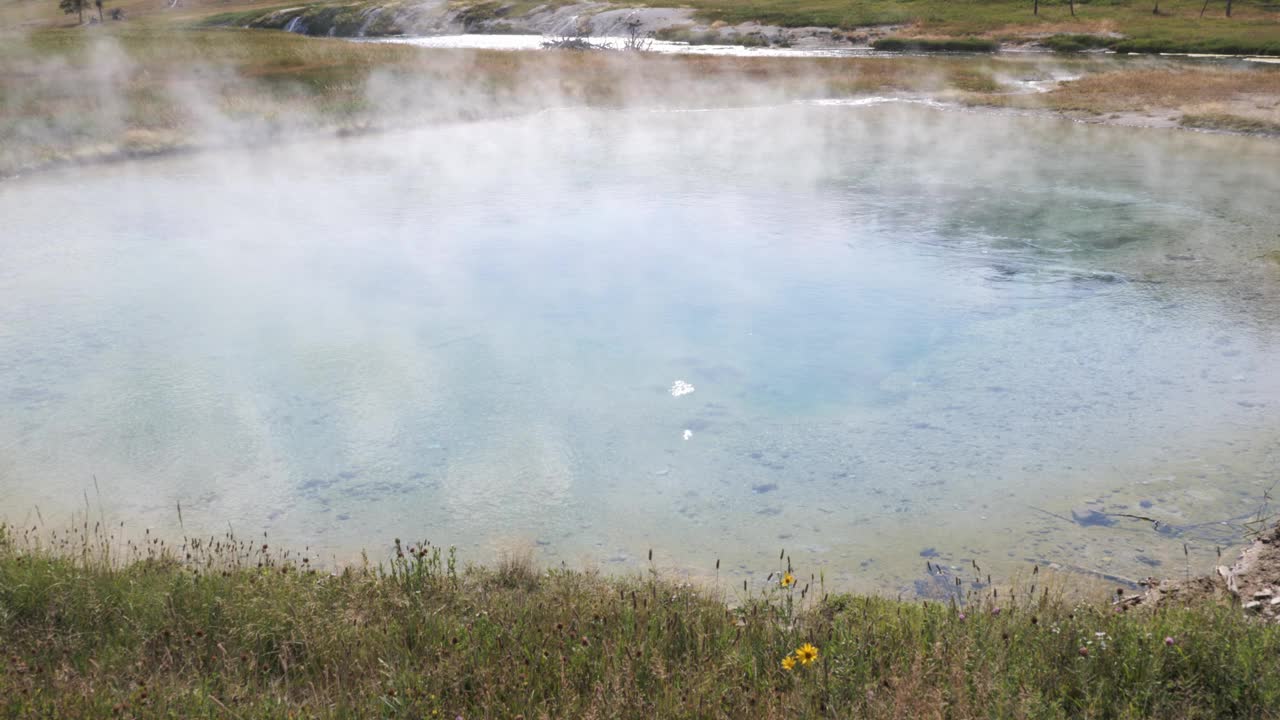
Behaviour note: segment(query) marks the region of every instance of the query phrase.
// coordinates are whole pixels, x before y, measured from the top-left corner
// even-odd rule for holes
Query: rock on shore
[[[1235,563],[1229,566],[1219,566],[1212,575],[1177,581],[1160,581],[1148,579],[1146,592],[1119,598],[1116,602],[1117,609],[1136,607],[1154,607],[1167,603],[1187,604],[1213,598],[1240,606],[1245,611],[1269,622],[1280,622],[1280,524],[1256,536],[1252,543],[1243,549]]]

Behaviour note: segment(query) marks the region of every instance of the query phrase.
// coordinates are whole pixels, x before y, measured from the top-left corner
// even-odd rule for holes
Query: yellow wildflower
[[[795,584],[796,580],[793,574],[787,571],[781,579],[780,582],[781,587],[787,588]]]
[[[802,664],[806,665],[816,660],[818,656],[819,652],[817,647],[810,643],[806,643],[795,650],[795,656]]]
[[[796,661],[795,657],[789,655],[782,660],[781,664],[784,669],[789,671],[793,669],[796,665]]]

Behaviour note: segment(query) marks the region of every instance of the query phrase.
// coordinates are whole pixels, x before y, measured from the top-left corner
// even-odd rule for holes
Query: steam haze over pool
[[[1280,468],[1280,286],[1263,255],[1275,242],[1280,148],[1261,139],[1075,126],[1061,121],[895,103],[830,103],[682,112],[571,110],[356,139],[106,166],[8,181],[0,189],[0,485],[9,521],[54,523],[84,511],[84,496],[130,526],[176,535],[181,501],[186,533],[258,535],[346,560],[367,547],[376,558],[394,537],[457,545],[466,559],[487,560],[506,547],[536,546],[538,562],[634,570],[652,546],[663,566],[704,574],[721,557],[727,575],[766,571],[780,547],[842,588],[917,591],[925,556],[1011,574],[1033,559],[1135,578],[1181,566],[1185,541],[1197,569],[1240,534],[1228,521],[1255,512]],[[1071,522],[1081,508],[1154,517],[1175,530],[1161,533],[1136,520],[1101,528]]]

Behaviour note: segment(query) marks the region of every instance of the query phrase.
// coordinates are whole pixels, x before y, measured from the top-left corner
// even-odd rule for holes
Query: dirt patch
[[[1219,566],[1214,574],[1180,581],[1161,581],[1147,579],[1145,592],[1118,598],[1115,604],[1118,610],[1134,608],[1153,608],[1169,605],[1190,605],[1208,601],[1227,602],[1241,607],[1248,612],[1269,622],[1280,622],[1280,524],[1262,534],[1243,550],[1232,566]]]
[[[1012,23],[983,34],[984,37],[998,38],[1002,39],[1012,37],[1033,39],[1050,37],[1059,34],[1085,34],[1112,37],[1123,37],[1118,31],[1116,22],[1110,19],[1065,21],[1037,24]]]

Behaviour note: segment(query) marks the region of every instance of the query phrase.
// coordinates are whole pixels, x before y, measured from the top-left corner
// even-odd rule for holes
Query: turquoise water
[[[920,591],[925,557],[1011,576],[1036,560],[1128,577],[1182,573],[1184,541],[1196,569],[1209,566],[1280,475],[1280,269],[1263,255],[1279,244],[1280,145],[1260,139],[1075,126],[1059,121],[884,102],[685,112],[564,112],[351,140],[159,160],[18,179],[0,185],[0,514],[12,522],[62,524],[84,509],[174,537],[180,503],[186,532],[258,534],[344,562],[366,548],[376,559],[394,536],[457,545],[465,558],[485,561],[508,549],[532,548],[539,562],[626,571],[641,567],[650,546],[661,568],[702,577],[720,557],[727,577],[764,576],[784,546],[804,571],[823,569],[831,585],[896,592]],[[1090,508],[1158,517],[1173,533],[1128,519],[1100,528],[1071,523],[1071,509]]]

